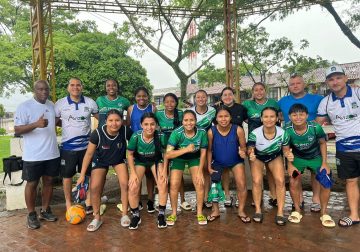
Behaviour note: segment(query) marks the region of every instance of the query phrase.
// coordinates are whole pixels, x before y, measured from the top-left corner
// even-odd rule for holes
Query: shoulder
[[[208,112],[216,111],[217,110],[213,107],[209,105],[208,106]]]
[[[275,126],[278,133],[280,134],[284,134],[285,130],[284,132],[284,129],[278,126]]]
[[[252,101],[253,100],[246,100],[242,102],[242,105],[245,107],[249,107],[251,105]]]
[[[56,101],[55,106],[61,106],[65,104],[66,104],[67,100],[67,97],[64,97]]]
[[[96,102],[91,98],[86,96],[84,96],[84,97],[85,103],[91,103],[92,104]]]
[[[285,130],[287,130],[292,128],[293,126],[291,121],[290,121],[286,123],[285,122],[284,129]]]
[[[34,106],[35,102],[33,98],[28,100],[27,100],[22,103],[19,105],[18,106],[16,110],[17,112],[21,112],[26,111],[30,109],[33,104]]]

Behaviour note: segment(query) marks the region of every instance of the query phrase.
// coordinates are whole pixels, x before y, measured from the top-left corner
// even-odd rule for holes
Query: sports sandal
[[[175,223],[177,219],[177,216],[175,215],[170,215],[166,218],[166,222],[168,226],[173,226]]]
[[[263,213],[255,213],[252,218],[255,223],[262,223],[263,221]]]
[[[185,201],[183,202],[182,202],[180,206],[181,206],[182,209],[188,211],[192,209],[191,205],[187,202]]]
[[[336,226],[335,222],[334,221],[331,217],[330,215],[326,214],[324,214],[324,215],[320,217],[320,220],[322,224],[324,227],[328,227],[331,228]]]
[[[121,217],[120,222],[121,226],[124,227],[128,227],[130,224],[130,217],[129,219],[128,215],[125,215]]]
[[[311,206],[310,211],[311,209],[311,212],[317,213],[321,211],[321,205],[318,203],[312,203]]]
[[[93,219],[90,223],[87,228],[87,231],[92,232],[97,231],[99,229],[103,222],[97,219]]]
[[[297,211],[293,211],[292,213],[291,211],[291,215],[288,217],[288,221],[292,223],[300,223],[301,220],[303,216],[298,212]]]
[[[197,220],[199,225],[206,225],[207,223],[207,218],[202,214],[197,216]]]
[[[340,219],[338,223],[339,226],[342,227],[349,227],[353,225],[359,224],[360,222],[360,221],[354,221],[350,218],[348,217],[344,217]]]
[[[286,224],[286,218],[283,216],[275,216],[275,223],[279,226],[285,226]]]

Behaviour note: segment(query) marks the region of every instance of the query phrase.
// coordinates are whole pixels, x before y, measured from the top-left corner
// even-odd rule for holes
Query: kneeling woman
[[[183,115],[182,127],[175,129],[171,134],[168,143],[165,157],[169,160],[171,173],[170,180],[170,195],[172,211],[172,214],[167,217],[167,225],[174,225],[177,219],[177,212],[178,194],[184,170],[186,165],[188,166],[191,173],[193,183],[196,191],[197,205],[197,220],[199,225],[207,225],[207,219],[202,213],[204,194],[204,180],[203,171],[206,155],[206,151],[208,144],[207,135],[205,130],[196,128],[196,113],[190,110],[186,110]]]
[[[221,173],[227,168],[233,172],[237,188],[237,197],[239,200],[238,217],[245,223],[250,223],[251,219],[246,214],[244,210],[247,196],[246,178],[245,173],[244,159],[246,156],[246,143],[244,130],[240,126],[231,123],[231,116],[230,109],[222,104],[217,110],[215,115],[216,125],[211,127],[208,132],[208,139],[209,143],[207,155],[208,163],[208,169],[213,183],[220,183],[221,179]],[[213,200],[213,210],[210,216],[208,216],[208,221],[213,221],[220,216],[218,202]]]
[[[253,181],[252,189],[253,199],[255,203],[255,213],[253,217],[253,221],[259,223],[263,222],[263,215],[261,209],[262,190],[263,172],[264,164],[267,164],[274,178],[278,205],[275,221],[277,225],[286,225],[286,220],[283,215],[283,211],[285,199],[285,177],[282,153],[282,151],[291,163],[294,159],[289,147],[289,135],[281,128],[275,125],[278,120],[278,113],[276,109],[272,107],[265,107],[261,113],[261,120],[263,125],[255,129],[249,134],[248,145],[248,153],[250,161]]]
[[[117,109],[110,109],[106,115],[106,124],[92,132],[87,150],[83,160],[81,174],[76,184],[82,184],[85,179],[85,175],[89,164],[93,161],[92,165],[90,185],[91,199],[94,212],[93,211],[94,218],[87,228],[89,232],[96,231],[100,227],[102,223],[100,215],[100,211],[101,197],[106,179],[106,175],[110,166],[112,166],[115,170],[119,180],[121,191],[121,198],[124,208],[121,220],[121,225],[125,227],[129,226],[130,220],[127,215],[128,201],[127,193],[128,171],[125,163],[126,155],[126,139],[129,139],[131,135],[131,130],[122,125],[122,117],[120,113]],[[94,154],[96,154],[94,159],[92,161]]]
[[[128,164],[130,169],[129,188],[129,201],[131,209],[133,215],[130,224],[129,229],[137,229],[141,221],[139,210],[139,194],[141,187],[141,181],[147,169],[150,169],[155,179],[159,192],[159,205],[158,228],[166,228],[167,226],[165,219],[165,213],[167,197],[167,170],[163,165],[163,161],[161,149],[164,145],[165,140],[164,135],[159,133],[156,129],[158,126],[158,122],[155,116],[152,112],[145,112],[140,120],[142,129],[134,133],[131,138],[128,145]]]

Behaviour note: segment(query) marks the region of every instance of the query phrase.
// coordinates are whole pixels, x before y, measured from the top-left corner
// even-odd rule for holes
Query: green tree
[[[0,104],[0,118],[3,118],[5,115],[5,109],[3,105],[4,104]]]

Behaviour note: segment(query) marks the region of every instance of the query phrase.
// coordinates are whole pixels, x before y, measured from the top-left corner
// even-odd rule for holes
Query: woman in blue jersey
[[[129,226],[130,220],[127,215],[128,203],[128,171],[125,163],[126,155],[126,139],[129,139],[132,133],[130,129],[125,130],[126,126],[122,125],[122,117],[120,113],[117,109],[112,109],[107,112],[106,119],[106,124],[92,132],[90,137],[90,141],[83,160],[80,177],[77,181],[77,185],[84,183],[86,173],[89,165],[92,163],[90,186],[91,196],[91,200],[93,207],[93,211],[94,218],[86,229],[91,232],[96,231],[102,224],[100,213],[101,196],[103,191],[107,173],[110,166],[114,167],[119,180],[123,209],[121,221],[121,225],[125,227]]]
[[[150,95],[148,90],[144,87],[140,87],[135,90],[135,99],[136,103],[130,106],[127,111],[127,122],[134,133],[142,129],[141,124],[141,118],[145,113],[150,112],[156,113],[156,107],[149,101]],[[148,195],[147,210],[150,214],[155,212],[154,204],[153,199],[154,201],[154,184],[155,182],[152,175],[148,170],[145,174],[146,178],[147,189]],[[140,211],[143,207],[142,202],[140,200],[139,205]]]
[[[244,130],[236,124],[231,124],[231,113],[228,107],[222,105],[218,107],[215,115],[216,121],[216,125],[211,127],[208,132],[208,148],[207,153],[208,165],[208,169],[211,176],[212,183],[220,183],[219,189],[221,192],[221,174],[225,168],[231,169],[234,175],[237,187],[237,193],[239,200],[238,217],[245,223],[250,223],[251,220],[244,211],[247,194],[246,179],[245,172],[244,159],[246,156],[246,143]],[[208,221],[213,221],[220,216],[218,202],[215,196],[215,201],[213,198],[213,211],[208,217]],[[209,194],[211,196],[212,188]]]
[[[276,122],[278,121],[278,111],[272,107],[265,107],[261,113],[261,120],[263,125],[255,129],[249,134],[248,144],[248,153],[251,167],[252,177],[252,192],[255,205],[255,213],[253,217],[253,221],[259,223],[263,222],[263,215],[261,209],[263,170],[264,165],[268,165],[269,171],[273,174],[278,205],[277,212],[275,219],[275,223],[282,226],[286,224],[286,219],[283,215],[283,211],[285,200],[285,177],[282,152],[291,163],[294,157],[289,148],[289,135],[280,127],[276,126]]]

